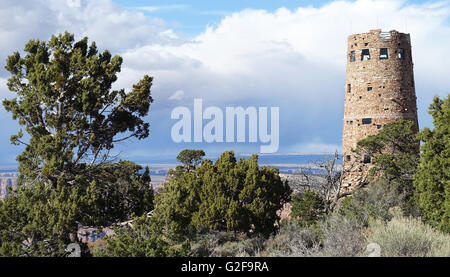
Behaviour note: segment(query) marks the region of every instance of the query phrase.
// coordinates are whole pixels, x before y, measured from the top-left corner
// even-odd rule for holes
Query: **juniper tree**
[[[416,204],[413,197],[414,189],[413,182],[414,176],[419,160],[419,144],[416,135],[413,131],[413,122],[409,120],[400,120],[386,124],[376,135],[372,135],[358,142],[357,147],[355,151],[361,156],[370,156],[372,165],[369,173],[371,177],[366,182],[371,183],[384,184],[390,192],[395,193],[398,197],[402,197],[404,205],[405,212],[412,213],[416,213]]]
[[[67,32],[53,37],[49,41],[31,40],[25,45],[25,55],[16,52],[7,58],[6,68],[11,74],[7,84],[9,89],[16,94],[15,98],[3,100],[4,107],[21,126],[21,130],[10,138],[13,144],[24,145],[25,149],[17,158],[19,165],[19,189],[0,205],[0,218],[2,233],[0,240],[0,255],[63,255],[62,245],[69,241],[70,234],[75,234],[80,224],[97,227],[106,226],[131,218],[133,214],[140,215],[152,209],[153,192],[150,186],[149,170],[142,172],[141,166],[125,161],[115,162],[110,153],[116,143],[133,138],[144,139],[149,135],[149,123],[144,121],[153,100],[151,96],[152,77],[144,76],[130,91],[111,89],[122,66],[122,58],[107,51],[99,52],[94,41],[89,46],[87,37],[75,42],[74,35]],[[23,240],[29,241],[24,245]]]
[[[223,152],[217,161],[213,162],[207,158],[194,170],[186,170],[180,173],[172,174],[160,192],[155,198],[154,224],[163,230],[164,234],[179,237],[194,235],[199,232],[218,231],[231,231],[249,234],[257,234],[268,235],[276,231],[276,224],[280,219],[277,213],[290,198],[291,191],[287,183],[281,180],[277,169],[258,166],[258,158],[255,154],[249,160],[241,159],[237,161],[232,151]]]
[[[126,93],[124,89],[112,90],[112,86],[121,70],[122,58],[118,55],[112,56],[108,50],[100,54],[94,42],[89,45],[87,37],[75,43],[73,34],[66,33],[62,35],[52,37],[49,42],[32,40],[27,43],[24,50],[27,54],[23,57],[17,52],[7,58],[6,68],[12,75],[8,80],[8,89],[17,94],[15,98],[4,100],[3,104],[6,110],[12,113],[13,119],[17,120],[29,136],[28,143],[23,140],[23,130],[11,137],[12,143],[25,145],[25,151],[17,157],[20,173],[19,184],[29,184],[39,180],[55,187],[58,181],[73,183],[79,174],[88,175],[90,170],[106,161],[108,157],[108,151],[112,149],[115,143],[134,137],[140,139],[147,137],[149,133],[149,123],[144,122],[143,117],[147,115],[152,99],[150,92],[152,77],[146,76],[136,84],[130,92]]]
[[[323,218],[325,214],[325,204],[323,199],[320,194],[314,191],[310,190],[305,190],[301,196],[294,194],[292,198],[291,218],[295,219],[299,225],[303,227],[310,226],[316,224],[319,220]]]
[[[186,149],[181,151],[177,157],[177,160],[183,164],[182,166],[187,170],[192,170],[196,168],[201,162],[204,156],[205,156],[205,152],[202,150],[200,150]]]
[[[426,221],[436,227],[445,232],[450,233],[450,98],[448,95],[446,99],[442,99],[435,97],[429,109],[429,113],[433,116],[433,120],[434,130],[426,128],[419,133],[418,137],[424,142],[421,148],[421,159],[415,177],[414,183],[416,190],[416,195]]]

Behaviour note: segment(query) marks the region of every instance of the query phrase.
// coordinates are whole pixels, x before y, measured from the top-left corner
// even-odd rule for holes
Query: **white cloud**
[[[282,151],[306,151],[329,152],[339,149],[344,95],[347,36],[353,33],[367,32],[378,27],[389,30],[411,33],[415,66],[416,84],[421,125],[429,125],[431,121],[425,111],[435,93],[446,95],[450,86],[448,71],[450,56],[445,54],[450,43],[450,1],[413,5],[401,0],[360,0],[332,2],[319,8],[303,7],[293,10],[281,8],[273,12],[261,10],[245,10],[228,15],[215,27],[210,26],[192,41],[176,45],[154,44],[136,48],[123,53],[124,67],[121,77],[124,84],[137,81],[138,76],[149,73],[155,77],[154,98],[172,94],[180,86],[185,92],[185,98],[203,97],[204,102],[219,105],[253,105],[280,106],[281,125],[280,146]],[[321,136],[323,141],[310,142]],[[299,138],[305,143],[297,144]]]
[[[182,90],[177,90],[174,94],[169,97],[169,100],[182,100],[184,96],[184,91]]]
[[[109,0],[69,0],[65,1],[55,0],[2,0],[0,4],[0,49],[1,59],[0,64],[2,68],[6,56],[17,50],[22,50],[26,42],[31,38],[48,40],[51,35],[67,31],[75,34],[77,38],[88,36],[90,40],[96,41],[99,49],[108,49],[115,53],[129,49],[155,43],[170,43],[173,39],[173,34],[168,35],[166,25],[163,20],[146,16],[142,12],[134,10],[127,10]]]
[[[110,0],[90,1],[81,1],[79,8],[70,8],[65,1],[48,0],[24,1],[3,0],[0,6],[0,53],[2,57],[23,46],[31,36],[46,39],[52,34],[66,30],[74,32],[79,36],[86,35],[100,46],[120,53],[124,59],[124,65],[116,87],[129,87],[146,73],[155,77],[152,91],[155,101],[152,107],[152,114],[161,113],[159,118],[164,118],[164,113],[170,114],[169,107],[176,104],[172,100],[178,97],[174,92],[183,87],[183,99],[189,104],[193,97],[203,97],[205,105],[250,105],[279,106],[281,119],[280,144],[281,151],[304,151],[331,152],[340,147],[345,76],[346,39],[349,34],[365,32],[381,27],[385,30],[395,30],[411,33],[420,121],[428,125],[431,121],[425,112],[434,94],[447,95],[450,87],[449,71],[450,57],[447,53],[450,42],[450,1],[415,4],[402,0],[365,0],[332,2],[319,8],[303,7],[293,10],[281,8],[273,12],[262,10],[245,10],[227,15],[218,25],[206,27],[204,32],[188,42],[181,39],[159,19],[151,18],[136,10],[125,10]],[[158,128],[157,124],[171,125],[169,121],[154,123],[153,128]],[[147,7],[147,11],[155,11],[163,7]]]
[[[317,138],[310,142],[300,143],[294,144],[288,148],[288,152],[290,150],[294,152],[301,153],[309,152],[314,153],[335,153],[336,151],[341,152],[342,147],[341,145],[333,144],[329,144],[321,142],[321,139]]]
[[[450,44],[450,1],[413,5],[401,0],[360,0],[332,2],[319,8],[301,7],[293,11],[283,8],[271,13],[263,10],[246,10],[227,16],[215,27],[209,27],[191,42],[176,45],[154,44],[126,51],[123,55],[125,63],[123,75],[125,80],[135,81],[132,76],[138,76],[145,72],[149,72],[154,75],[160,93],[171,93],[175,87],[184,87],[187,95],[203,96],[208,99],[226,102],[251,99],[257,102],[268,100],[278,102],[290,97],[290,104],[297,103],[300,109],[308,109],[313,106],[326,104],[342,106],[345,71],[346,41],[348,34],[366,32],[377,27],[377,23],[385,29],[411,33],[419,101],[430,102],[431,93],[441,93],[445,88],[450,87],[450,79],[447,78],[450,55],[445,55]],[[435,92],[421,90],[431,85]]]
[[[81,7],[81,0],[67,0],[67,5],[72,8],[77,8]]]
[[[0,99],[3,99],[5,97],[9,90],[8,91],[7,83],[7,79],[3,78],[0,78]]]
[[[5,78],[1,78],[0,76],[0,115],[4,112],[4,108],[2,104],[3,100],[6,98],[13,98],[14,96],[14,94],[10,91],[9,90],[7,86],[7,79]]]
[[[137,7],[136,9],[145,11],[149,12],[164,11],[181,9],[185,9],[189,7],[188,5],[178,4],[176,5],[172,5],[154,6],[145,6]]]

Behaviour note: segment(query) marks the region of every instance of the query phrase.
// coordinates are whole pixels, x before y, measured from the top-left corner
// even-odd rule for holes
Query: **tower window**
[[[347,92],[350,93],[351,93],[351,84],[347,84]]]
[[[368,91],[372,91],[374,89],[372,87],[368,87],[367,89]]]
[[[382,125],[377,125],[377,129],[381,129],[382,127]]]
[[[363,49],[362,51],[361,60],[364,61],[370,60],[370,53],[369,49]]]
[[[366,164],[371,163],[371,157],[366,155],[365,155],[363,159],[363,163]]]
[[[363,118],[362,121],[363,126],[364,125],[371,124],[372,123],[372,119],[370,118]]]
[[[350,155],[346,155],[346,161],[351,161],[351,156]]]
[[[398,52],[398,57],[400,60],[404,60],[405,58],[405,53],[404,48],[400,48]]]
[[[380,54],[379,59],[382,60],[387,60],[388,58],[388,48],[380,48]]]
[[[353,62],[357,61],[356,60],[356,58],[355,51],[351,51],[350,57],[350,61]]]

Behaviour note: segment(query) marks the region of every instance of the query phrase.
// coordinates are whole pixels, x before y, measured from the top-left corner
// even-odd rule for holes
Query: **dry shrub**
[[[311,228],[305,227],[300,227],[297,222],[289,222],[280,230],[278,234],[266,241],[264,251],[260,252],[260,256],[289,257],[298,257],[317,256],[320,249],[320,245],[318,235]]]
[[[212,257],[248,257],[257,255],[263,246],[264,240],[258,237],[252,238],[249,237],[244,234],[229,232],[223,232],[213,231],[199,237],[191,246],[191,256]]]
[[[370,225],[371,231],[368,236],[368,241],[379,244],[381,248],[381,255],[388,257],[450,257],[450,235],[444,234],[428,225],[424,224],[420,219],[416,218],[403,216],[399,208],[391,209],[392,220],[386,223],[379,220],[371,220]]]
[[[354,257],[363,255],[365,249],[367,244],[365,237],[365,229],[362,222],[356,218],[341,215],[337,213],[332,213],[322,225],[321,227],[323,234],[323,250],[320,254],[324,256],[338,257]]]

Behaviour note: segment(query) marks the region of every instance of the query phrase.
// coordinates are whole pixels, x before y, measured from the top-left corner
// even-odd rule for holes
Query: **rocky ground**
[[[5,198],[3,197],[8,196],[8,188],[11,187],[14,189],[17,185],[17,182],[18,172],[12,171],[10,172],[0,172],[0,199]]]

